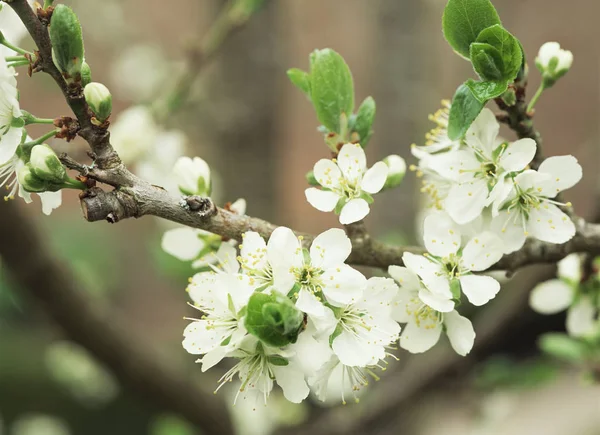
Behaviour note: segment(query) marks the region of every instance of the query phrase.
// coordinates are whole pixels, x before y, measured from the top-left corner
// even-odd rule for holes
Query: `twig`
[[[143,340],[131,336],[126,329],[118,326],[119,322],[112,313],[102,311],[98,305],[90,303],[85,297],[85,290],[79,287],[77,281],[64,264],[57,259],[55,254],[51,254],[27,216],[20,212],[17,203],[11,202],[0,205],[0,256],[18,285],[41,304],[71,339],[83,346],[111,370],[124,386],[136,392],[140,397],[161,410],[165,409],[181,415],[207,433],[232,434],[233,430],[229,422],[228,413],[221,401],[195,387],[192,380],[181,377],[166,365],[160,362],[158,356],[147,351],[151,348],[150,343],[143,344]]]

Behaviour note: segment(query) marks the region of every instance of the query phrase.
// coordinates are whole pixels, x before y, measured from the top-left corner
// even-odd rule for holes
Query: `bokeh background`
[[[189,140],[188,156],[202,156],[213,168],[217,200],[222,203],[242,197],[248,201],[248,213],[301,231],[318,232],[338,224],[334,216],[318,212],[304,201],[305,174],[319,158],[327,156],[313,110],[306,98],[288,82],[285,72],[290,67],[308,68],[308,54],[315,48],[330,47],[343,54],[354,75],[357,101],[371,94],[377,102],[375,134],[367,152],[371,162],[393,153],[410,160],[409,145],[424,142],[424,135],[432,126],[428,118],[472,72],[469,64],[453,54],[439,30],[445,0],[272,0],[224,44],[212,63],[204,69],[183,108],[168,121],[168,128],[184,130]],[[489,434],[600,435],[600,388],[586,383],[577,370],[541,355],[535,343],[541,332],[563,330],[564,315],[541,317],[527,307],[528,292],[536,283],[553,276],[553,267],[530,267],[516,274],[490,304],[473,315],[478,336],[474,350],[466,359],[455,355],[444,340],[426,355],[414,356],[399,351],[400,362],[392,362],[380,382],[371,384],[358,405],[341,406],[337,400],[325,407],[311,401],[300,406],[287,404],[275,393],[268,409],[232,408],[230,391],[207,398],[228,407],[239,434],[298,433],[324,434],[335,433],[421,435],[440,434]],[[0,269],[0,433],[14,435],[138,435],[179,435],[216,433],[197,426],[117,379],[105,362],[70,340],[28,290],[19,285],[9,267]],[[64,205],[49,217],[41,216],[38,202],[28,206],[18,201],[0,204],[0,215],[15,207],[25,216],[19,228],[34,224],[55,259],[67,264],[82,296],[134,342],[192,386],[212,393],[221,368],[205,375],[179,344],[189,310],[184,289],[192,267],[161,252],[160,239],[167,226],[149,217],[114,224],[89,224],[81,218],[77,193],[64,194]],[[520,39],[530,60],[530,94],[540,81],[532,61],[542,43],[555,39],[575,54],[575,63],[568,75],[539,101],[535,122],[545,139],[545,154],[574,154],[584,166],[584,180],[566,195],[580,215],[592,218],[597,204],[599,157],[600,56],[597,0],[504,0],[495,2],[505,27]],[[132,104],[147,102],[167,88],[182,65],[188,47],[198,43],[225,2],[214,0],[105,0],[65,0],[79,14],[84,30],[87,58],[96,80],[112,89],[116,115]],[[418,180],[409,172],[401,188],[379,195],[366,224],[374,235],[389,241],[415,243],[420,198]],[[37,73],[32,79],[20,74],[21,107],[45,118],[71,114],[51,79]],[[65,149],[83,155],[85,144],[78,139]],[[1,244],[19,244],[18,236]]]

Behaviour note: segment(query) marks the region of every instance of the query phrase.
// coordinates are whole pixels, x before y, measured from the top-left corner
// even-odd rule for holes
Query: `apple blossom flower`
[[[305,190],[306,200],[316,209],[325,212],[336,211],[339,215],[340,224],[349,224],[359,221],[369,214],[369,203],[373,202],[371,195],[381,191],[386,181],[388,173],[388,166],[383,162],[379,162],[367,170],[366,157],[363,148],[358,144],[346,144],[341,149],[337,158],[332,160],[322,159],[315,164],[313,171],[316,180],[323,188],[322,190],[313,187]]]
[[[400,347],[412,353],[421,353],[431,349],[438,341],[444,329],[454,350],[460,355],[465,356],[470,352],[474,344],[475,334],[472,324],[468,319],[462,316],[451,306],[443,312],[438,310],[427,303],[431,298],[422,298],[423,295],[433,293],[434,289],[428,288],[415,272],[408,267],[390,266],[388,272],[401,287],[392,313],[396,321],[406,324],[400,338]]]
[[[598,316],[600,312],[600,292],[597,285],[598,281],[598,275],[591,276],[589,282],[583,282],[581,258],[580,254],[571,254],[558,263],[557,279],[550,280],[537,285],[530,294],[529,302],[532,309],[541,314],[555,314],[562,311],[567,310],[566,329],[570,336],[577,337],[583,337],[593,334],[600,326],[600,320]]]
[[[560,210],[559,206],[571,207],[571,203],[562,203],[553,199],[559,193],[574,186],[582,177],[582,169],[574,156],[555,156],[545,160],[537,170],[528,170],[516,176],[514,180],[514,188],[503,202],[498,216],[494,218],[491,224],[491,229],[501,236],[505,245],[505,253],[513,252],[521,248],[528,236],[547,242],[559,244],[564,243],[571,239],[576,233],[575,225],[567,214]]]
[[[573,55],[571,51],[561,49],[560,43],[554,42],[547,42],[541,46],[538,55],[535,60],[536,65],[543,75],[545,81],[550,80],[550,83],[546,83],[547,87],[551,86],[556,80],[562,76],[571,68],[573,61]]]
[[[173,175],[181,193],[187,195],[210,196],[211,190],[211,186],[210,169],[207,163],[202,159],[198,157],[191,158],[187,157],[180,157],[176,162],[173,168]]]

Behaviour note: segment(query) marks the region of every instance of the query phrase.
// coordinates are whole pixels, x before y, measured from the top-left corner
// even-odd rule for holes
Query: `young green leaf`
[[[520,71],[523,61],[523,53],[519,40],[500,25],[498,24],[482,30],[478,36],[476,42],[481,43],[488,44],[494,47],[498,52],[502,60],[502,79],[512,82]],[[485,79],[490,79],[481,77]]]
[[[503,80],[497,81],[476,81],[469,79],[465,84],[470,90],[475,98],[482,104],[486,103],[490,100],[496,98],[500,96],[507,90],[508,86],[508,82]]]
[[[357,112],[353,128],[353,132],[357,133],[360,139],[360,145],[365,149],[373,133],[372,126],[376,112],[376,107],[375,100],[369,96],[361,104]]]
[[[331,49],[315,50],[311,56],[310,81],[310,95],[319,121],[331,132],[341,133],[341,127],[340,119],[343,114],[348,118],[354,110],[354,90],[352,74],[343,57]]]
[[[449,116],[448,135],[451,140],[457,140],[463,137],[472,123],[477,117],[485,105],[477,99],[467,85],[463,83],[457,90],[453,98]]]
[[[491,26],[502,23],[492,3],[488,0],[449,0],[446,6],[442,20],[444,36],[448,42],[456,52],[466,58],[469,58],[469,54],[470,45],[477,40],[479,33],[483,30]]]
[[[302,91],[310,100],[310,77],[308,73],[299,69],[295,68],[290,68],[287,72],[288,77],[292,83]]]
[[[470,58],[475,71],[483,80],[501,80],[503,77],[504,64],[500,52],[494,47],[489,44],[476,42],[471,44],[470,49]]]

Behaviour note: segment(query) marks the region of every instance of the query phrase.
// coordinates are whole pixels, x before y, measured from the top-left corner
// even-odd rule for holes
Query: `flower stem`
[[[27,60],[20,60],[22,61],[11,62],[6,65],[9,67],[14,67],[27,66],[31,63]]]
[[[528,112],[532,111],[535,105],[541,96],[545,88],[544,82],[542,82],[527,107],[527,112]]]
[[[28,60],[24,57],[26,56],[18,55],[20,56],[9,56],[5,57],[5,61],[8,62],[14,62]]]
[[[67,176],[67,180],[63,183],[64,188],[67,188],[79,190],[86,190],[87,186],[82,182],[78,180],[68,177]]]
[[[36,145],[39,145],[46,141],[46,140],[51,138],[61,131],[61,129],[56,128],[35,140],[28,142],[25,143],[21,146],[26,147],[32,147]]]
[[[0,40],[0,44],[1,44],[18,53],[22,55],[23,55],[27,54],[32,56],[35,54],[33,53],[28,51],[20,48],[11,43],[3,37],[2,36]]]

